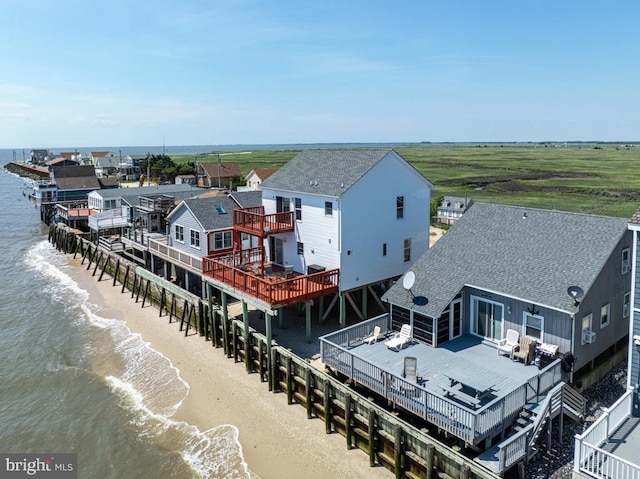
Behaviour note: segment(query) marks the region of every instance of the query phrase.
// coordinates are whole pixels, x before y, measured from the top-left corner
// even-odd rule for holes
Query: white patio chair
[[[513,351],[515,347],[519,345],[519,332],[515,330],[508,329],[506,333],[506,337],[497,342],[497,354],[499,355],[502,353],[507,353],[510,358],[512,358]]]
[[[401,327],[400,332],[395,334],[392,338],[385,342],[385,345],[390,349],[394,350],[399,351],[406,345],[411,342],[412,338],[411,339],[412,331],[410,324],[406,324]]]
[[[363,342],[370,344],[376,343],[378,339],[384,338],[384,334],[382,334],[380,326],[375,326],[372,334],[369,336],[363,339]]]

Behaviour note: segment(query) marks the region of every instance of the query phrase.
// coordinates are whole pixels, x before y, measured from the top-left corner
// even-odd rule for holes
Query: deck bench
[[[471,405],[475,407],[479,406],[481,404],[481,400],[470,395],[464,392],[459,389],[454,389],[456,388],[446,386],[442,386],[443,391],[447,394],[452,396],[467,404]]]

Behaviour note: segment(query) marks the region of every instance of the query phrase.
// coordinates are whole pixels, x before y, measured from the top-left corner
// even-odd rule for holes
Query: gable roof
[[[51,167],[52,171],[58,190],[63,191],[67,190],[88,189],[100,189],[100,185],[95,173],[95,168],[91,165],[58,165]]]
[[[416,279],[411,291],[414,295],[426,296],[430,302],[424,306],[413,305],[410,295],[398,281],[384,296],[385,300],[414,310],[432,317],[437,317],[464,286],[470,286],[571,313],[573,303],[566,290],[570,285],[580,286],[586,294],[627,230],[627,219],[480,203],[474,203],[447,233],[409,268],[415,273]]]
[[[262,192],[258,190],[254,191],[233,192],[228,195],[237,202],[239,208],[245,208],[262,205]]]
[[[176,201],[195,196],[204,190],[188,184],[170,184],[168,185],[157,185],[138,187],[107,189],[96,192],[104,199],[115,199],[121,197],[124,201],[130,205],[139,205],[139,196],[166,195],[173,196]]]
[[[104,157],[113,156],[112,152],[108,151],[93,151],[89,153],[91,154],[90,155],[95,158],[98,157]]]
[[[381,149],[355,148],[353,149],[314,149],[304,150],[262,183],[262,188],[317,194],[339,197],[344,193],[368,171],[390,153],[402,157],[389,148]]]
[[[277,171],[278,171],[278,168],[259,168],[251,170],[248,175],[247,173],[245,178],[249,178],[250,177],[252,173],[258,177],[259,179],[263,181],[268,178],[272,175]]]
[[[233,225],[233,210],[238,207],[237,203],[231,198],[226,196],[220,196],[218,197],[194,198],[184,200],[182,205],[190,210],[197,221],[198,221],[205,231],[212,231],[222,229],[230,229]],[[177,208],[168,217],[172,217]]]
[[[200,166],[204,171],[206,175],[213,179],[217,179],[218,175],[218,170],[220,173],[220,178],[231,178],[237,176],[242,176],[240,168],[238,162],[212,162],[210,163],[201,163]],[[218,169],[218,165],[220,166],[219,170]]]

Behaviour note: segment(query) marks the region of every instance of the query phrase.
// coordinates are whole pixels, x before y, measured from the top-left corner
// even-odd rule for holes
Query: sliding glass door
[[[503,305],[499,303],[481,298],[472,296],[471,299],[471,314],[472,332],[487,339],[496,341],[502,339],[503,309]]]

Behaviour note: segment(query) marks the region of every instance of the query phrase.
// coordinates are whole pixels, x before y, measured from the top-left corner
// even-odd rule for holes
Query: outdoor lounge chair
[[[395,334],[392,338],[385,342],[386,348],[392,349],[398,351],[411,342],[412,338],[411,339],[412,331],[410,324],[404,324],[401,328],[400,332]]]
[[[535,348],[537,343],[535,339],[524,336],[519,338],[519,343],[514,348],[511,360],[522,360],[525,366],[526,365],[530,364],[533,359],[535,352]]]
[[[507,353],[511,359],[514,348],[518,345],[519,337],[519,332],[515,330],[508,329],[506,333],[506,337],[497,343],[497,354]]]
[[[376,343],[378,339],[385,337],[385,336],[381,331],[381,327],[379,326],[375,326],[372,334],[369,336],[363,339],[363,342],[370,344]]]

